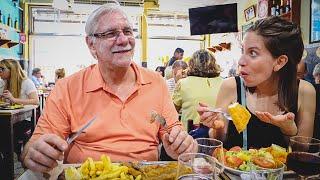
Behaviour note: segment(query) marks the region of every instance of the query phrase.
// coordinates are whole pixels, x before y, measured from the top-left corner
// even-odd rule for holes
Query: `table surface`
[[[24,107],[19,109],[9,110],[4,110],[0,109],[0,115],[8,115],[12,114],[10,115],[16,114],[22,112],[28,111],[34,109],[38,107],[38,105],[24,105]]]
[[[47,178],[44,178],[42,173],[37,173],[30,170],[28,170],[22,174],[18,179],[19,180],[26,180],[35,179],[40,180],[44,180]],[[63,170],[64,169],[71,166],[81,166],[78,164],[62,164],[60,167],[53,170],[49,173],[51,175],[49,179],[50,180],[56,180],[58,176]],[[230,179],[235,180],[241,180],[241,178],[239,176],[231,174],[225,171],[224,174],[228,177],[226,178],[219,178],[219,180],[226,180]],[[297,179],[295,173],[291,171],[292,172],[285,172],[284,175],[283,179],[286,180],[293,180]],[[156,164],[160,164],[164,163],[166,162],[157,161],[153,163]],[[152,164],[152,162],[148,162],[148,164]]]

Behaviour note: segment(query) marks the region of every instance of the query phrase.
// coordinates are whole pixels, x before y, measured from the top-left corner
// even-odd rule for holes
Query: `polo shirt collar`
[[[96,65],[91,66],[91,71],[89,71],[89,73],[88,82],[87,80],[85,91],[88,92],[94,91],[99,89],[103,89],[105,83],[100,72],[99,68],[99,64],[94,64]],[[152,82],[152,81],[151,77],[146,74],[145,71],[142,70],[142,67],[138,67],[133,61],[130,66],[130,68],[133,68],[137,78],[137,84],[142,85],[148,84]]]

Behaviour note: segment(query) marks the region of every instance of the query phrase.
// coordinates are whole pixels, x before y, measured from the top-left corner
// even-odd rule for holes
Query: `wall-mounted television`
[[[237,13],[237,2],[232,4],[217,5],[211,6],[194,8],[190,8],[189,11],[189,16],[191,35],[198,35],[218,33],[237,32],[238,32]]]

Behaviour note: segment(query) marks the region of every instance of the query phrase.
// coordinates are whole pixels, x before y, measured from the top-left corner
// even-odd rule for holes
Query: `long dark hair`
[[[264,44],[273,57],[277,58],[282,55],[286,55],[288,57],[288,61],[277,73],[279,81],[278,84],[278,105],[281,110],[286,111],[293,111],[297,106],[298,89],[297,80],[297,65],[301,60],[304,49],[303,41],[301,35],[301,30],[299,26],[293,22],[289,22],[281,18],[276,16],[272,16],[267,18],[256,21],[253,26],[248,29],[247,32],[254,32],[263,37]]]

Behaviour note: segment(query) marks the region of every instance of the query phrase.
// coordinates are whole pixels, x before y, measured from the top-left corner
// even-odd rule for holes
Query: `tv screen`
[[[238,4],[234,3],[232,4],[228,4],[211,6],[195,8],[190,8],[189,11],[189,16],[191,35],[198,35],[218,33],[237,32],[238,32],[237,13],[237,5]]]

